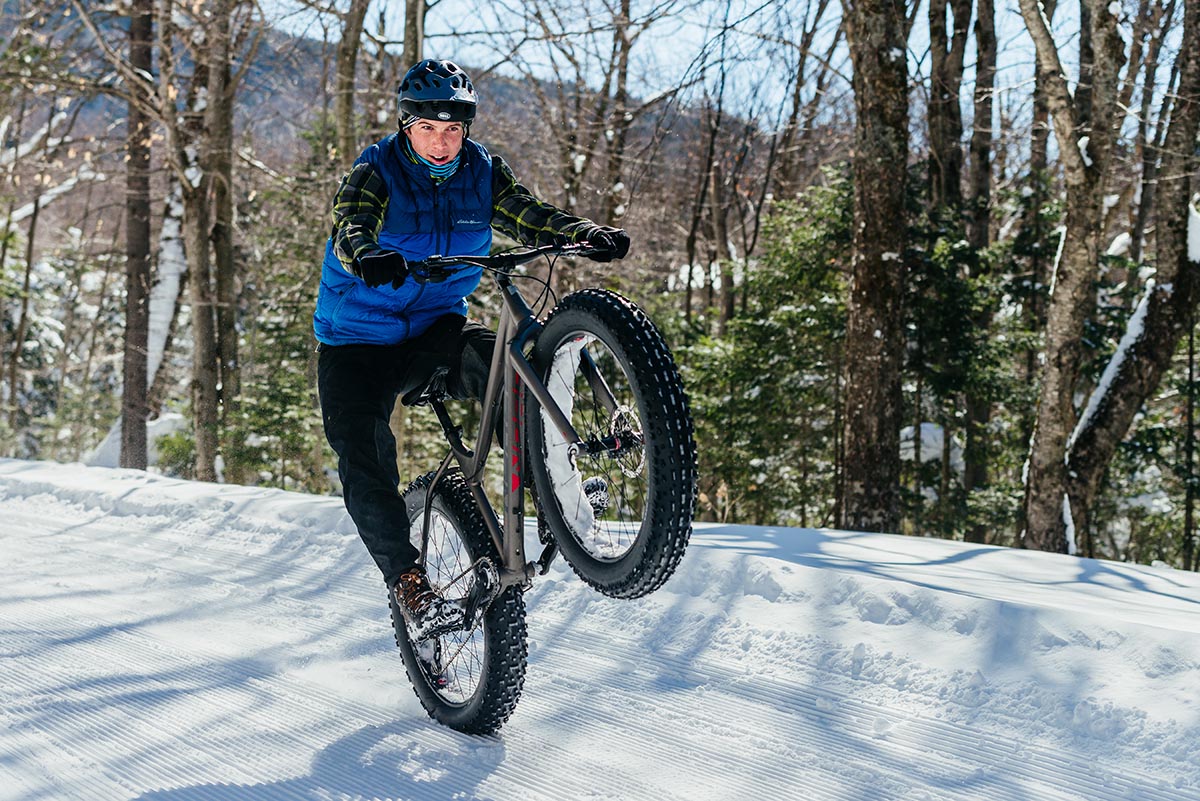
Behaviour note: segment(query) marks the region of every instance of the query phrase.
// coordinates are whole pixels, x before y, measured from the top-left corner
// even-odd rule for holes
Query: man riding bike
[[[432,588],[410,538],[408,514],[400,494],[395,441],[388,422],[398,397],[425,384],[436,371],[444,371],[448,397],[483,400],[496,335],[484,325],[467,319],[467,298],[480,283],[481,268],[464,266],[441,283],[421,283],[409,276],[408,263],[437,254],[484,255],[490,250],[493,228],[526,245],[544,245],[557,241],[588,242],[600,262],[625,257],[630,243],[626,232],[574,216],[535,198],[516,178],[506,162],[469,137],[478,99],[467,73],[450,61],[425,60],[409,69],[398,89],[399,130],[365,149],[341,181],[333,200],[333,231],[327,243],[313,326],[319,343],[318,386],[326,436],[337,457],[345,504],[367,549],[383,575],[393,602],[418,639],[463,624],[462,607],[442,599]]]

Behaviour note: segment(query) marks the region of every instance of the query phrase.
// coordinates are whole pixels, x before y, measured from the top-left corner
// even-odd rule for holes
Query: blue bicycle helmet
[[[426,59],[416,64],[408,71],[398,87],[398,102],[402,127],[412,118],[470,123],[476,115],[477,97],[470,78],[463,70],[451,61]]]

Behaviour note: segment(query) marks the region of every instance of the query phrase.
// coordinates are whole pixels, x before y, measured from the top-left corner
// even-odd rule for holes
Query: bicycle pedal
[[[416,643],[424,643],[457,631],[461,631],[468,626],[465,616],[461,618],[456,615],[450,618],[428,622],[423,627],[410,627],[410,633]]]

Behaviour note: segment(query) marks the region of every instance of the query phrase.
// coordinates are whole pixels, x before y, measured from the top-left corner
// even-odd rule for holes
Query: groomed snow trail
[[[430,722],[414,697],[393,642],[381,582],[336,498],[174,481],[129,471],[0,460],[0,800],[119,799],[275,801],[285,799],[714,799],[1199,799],[1200,578],[1175,571],[882,535],[701,525],[676,577],[648,600],[621,603],[595,595],[560,564],[529,591],[529,674],[517,712],[496,738],[467,737]]]

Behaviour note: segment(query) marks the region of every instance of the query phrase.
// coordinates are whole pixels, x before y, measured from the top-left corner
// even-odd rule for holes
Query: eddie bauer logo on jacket
[[[483,221],[474,219],[467,218],[465,219],[459,219],[455,220],[454,225],[477,225],[482,224]]]

